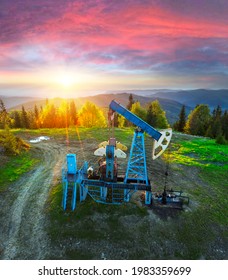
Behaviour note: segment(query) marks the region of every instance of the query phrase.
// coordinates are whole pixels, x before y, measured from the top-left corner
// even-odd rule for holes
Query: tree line
[[[78,110],[74,101],[68,101],[64,100],[58,107],[47,100],[45,105],[39,107],[35,104],[33,110],[25,110],[24,106],[22,106],[21,110],[7,111],[2,100],[0,100],[0,128],[4,128],[6,126],[10,128],[25,128],[29,129],[50,128],[63,128],[71,126],[94,127],[106,127],[107,125],[105,114],[106,112],[91,102],[87,101],[78,112]],[[193,109],[187,117],[185,107],[186,106],[182,106],[177,122],[172,125],[173,129],[180,132],[189,134],[209,137],[214,138],[220,143],[225,143],[228,139],[228,115],[227,110],[223,112],[221,107],[217,106],[211,113],[208,105],[200,104]],[[162,109],[158,100],[148,103],[144,108],[138,101],[134,99],[132,94],[130,94],[126,108],[155,128],[162,129],[171,127],[167,120],[165,111]],[[114,126],[119,127],[126,127],[133,125],[121,115],[115,114]]]
[[[34,110],[25,110],[24,106],[22,106],[21,110],[15,110],[8,112],[6,111],[5,106],[2,100],[0,100],[0,128],[4,128],[6,125],[12,128],[40,129],[41,128],[65,128],[70,126],[97,127],[106,127],[106,120],[103,111],[94,104],[87,101],[78,113],[74,100],[69,102],[64,100],[58,108],[54,103],[49,102],[47,98],[45,106],[40,106],[34,105]]]
[[[184,133],[193,135],[209,137],[215,139],[217,143],[222,144],[226,144],[228,141],[228,113],[226,109],[223,113],[221,106],[218,105],[211,113],[209,106],[204,104],[199,104],[192,110],[188,116],[186,114],[185,105],[183,105],[181,109],[179,114],[178,119],[172,126],[173,130]],[[146,105],[146,108],[141,107],[139,102],[134,101],[132,94],[129,97],[129,101],[127,107],[127,109],[134,113],[141,118],[151,125],[156,128],[166,128],[171,127],[168,122],[166,116],[165,111],[161,107],[158,100],[156,100]],[[119,126],[126,126],[130,125],[128,121],[124,120],[123,117],[119,116]]]
[[[170,126],[166,117],[166,112],[162,109],[158,100],[156,100],[147,104],[145,108],[141,106],[140,102],[134,100],[132,94],[130,94],[128,103],[126,107],[127,109],[155,128],[159,128],[164,129],[170,127]],[[115,125],[119,127],[123,127],[132,126],[132,124],[122,116],[117,114],[116,122]]]
[[[228,113],[226,109],[223,113],[221,106],[218,105],[211,113],[208,105],[203,104],[199,104],[192,110],[188,116],[186,116],[185,107],[183,104],[180,112],[178,122],[174,123],[173,127],[176,131],[183,132],[188,134],[208,137],[216,139],[216,143],[225,144],[228,140]]]
[[[91,102],[87,101],[78,112],[78,110],[73,100],[69,102],[64,99],[58,108],[57,106],[47,100],[45,106],[40,106],[34,105],[34,110],[25,110],[24,106],[22,106],[21,110],[14,110],[9,112],[8,113],[2,100],[0,100],[0,128],[4,129],[5,125],[11,128],[24,128],[28,129],[51,128],[63,128],[71,126],[94,127],[106,127],[107,123],[105,115],[105,111],[100,108]],[[163,128],[167,128],[169,125],[165,115],[165,112],[161,107],[157,100],[150,103],[147,108],[143,108],[138,101],[134,101],[132,95],[130,95],[127,107],[130,111],[138,116],[154,127]],[[122,116],[115,114],[115,126],[122,127],[132,126],[132,124]]]

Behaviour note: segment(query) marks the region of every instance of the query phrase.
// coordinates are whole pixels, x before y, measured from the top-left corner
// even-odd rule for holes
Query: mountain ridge
[[[185,90],[177,91],[161,92],[151,95],[151,97],[157,97],[174,100],[191,107],[195,107],[198,104],[207,104],[210,108],[212,110],[219,105],[221,106],[223,110],[224,110],[228,109],[228,89],[211,90],[203,89],[198,89],[194,90]]]
[[[129,99],[129,93],[120,93],[116,94],[112,94],[102,94],[94,96],[74,98],[70,98],[69,100],[74,100],[78,111],[82,107],[85,102],[89,100],[96,105],[102,108],[108,108],[110,102],[114,99],[125,107],[128,103]],[[145,107],[149,103],[157,99],[160,103],[161,107],[166,111],[166,115],[168,120],[170,124],[174,123],[178,118],[178,115],[181,109],[182,104],[176,101],[166,99],[149,97],[150,96],[142,96],[133,94],[134,101],[139,101],[141,105]],[[39,107],[45,105],[47,99],[37,99],[39,100],[34,100],[15,106],[8,108],[9,111],[16,110],[21,110],[22,104],[26,110],[33,110],[35,105]],[[55,98],[48,101],[56,105],[54,106],[59,106],[64,99],[62,98]],[[186,106],[186,113],[188,114],[192,108]]]
[[[171,125],[177,120],[182,106],[185,105],[186,107],[186,114],[188,115],[193,108],[198,104],[207,104],[210,108],[212,110],[219,105],[222,107],[222,111],[228,109],[228,89],[212,90],[203,89],[189,90],[179,90],[177,91],[164,89],[156,93],[152,92],[150,95],[150,90],[145,90],[146,95],[136,94],[132,93],[133,97],[135,101],[139,101],[142,106],[146,106],[146,104],[153,101],[157,99],[160,103],[162,108],[166,111],[166,115],[168,120]],[[78,111],[83,105],[88,100],[100,107],[104,108],[108,108],[110,101],[114,99],[125,107],[128,103],[130,94],[129,91],[120,93],[119,91],[116,93],[106,93],[89,96],[74,98],[69,98],[69,100],[74,100],[76,104]],[[31,97],[12,97],[0,96],[3,100],[7,109],[10,110],[21,110],[22,104],[26,110],[33,110],[35,105],[40,106],[44,106],[46,102],[46,99]],[[64,98],[54,98],[49,100],[57,106],[59,106]],[[140,93],[144,92],[142,90]]]

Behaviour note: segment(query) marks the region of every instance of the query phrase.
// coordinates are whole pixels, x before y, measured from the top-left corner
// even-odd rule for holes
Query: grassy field
[[[182,165],[198,167],[199,172],[199,176],[204,183],[204,187],[189,189],[189,193],[193,195],[195,199],[199,202],[202,208],[207,211],[207,215],[211,215],[211,220],[218,221],[226,226],[228,219],[228,199],[227,195],[228,179],[228,145],[217,145],[214,140],[203,138],[198,138],[190,141],[179,140],[174,145],[174,150],[170,157],[170,161],[174,163],[182,164]]]
[[[200,166],[204,168],[212,167],[213,168],[218,167],[222,167],[222,169],[228,169],[227,164],[226,166],[227,161],[228,151],[228,145],[219,145],[215,143],[215,140],[204,138],[193,138],[191,141],[187,140],[177,140],[173,145],[173,150],[172,152],[171,161],[183,164],[188,165]]]
[[[20,154],[21,155],[5,157],[5,163],[1,166],[0,187],[0,192],[7,190],[8,186],[13,182],[20,178],[20,176],[21,176],[33,168],[39,161],[38,157],[34,157],[34,154],[29,151],[25,151]]]
[[[69,141],[74,141],[91,139],[95,139],[99,141],[103,141],[108,139],[111,132],[112,131],[107,128],[83,128],[72,127],[65,129],[66,128],[56,129],[36,129],[32,130],[20,129],[15,129],[11,131],[13,131],[15,135],[22,136],[26,136],[27,138],[31,138],[43,135],[51,137],[54,139],[69,139]],[[134,129],[132,128],[121,129],[119,128],[115,128],[114,134],[116,138],[121,140],[124,144],[127,140],[128,143],[132,138],[133,133]]]

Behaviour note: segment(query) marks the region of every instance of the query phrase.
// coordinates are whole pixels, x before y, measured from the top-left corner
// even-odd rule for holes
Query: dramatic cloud
[[[118,81],[120,81],[119,88],[131,88],[131,84],[138,88],[171,87],[184,87],[193,88],[198,86],[216,88],[227,87],[228,73],[228,2],[220,0],[194,0],[190,1],[174,0],[166,1],[118,0],[114,1],[96,0],[74,0],[37,0],[0,0],[0,84],[21,82],[38,83],[51,83],[46,76],[56,75],[56,70],[66,72],[79,72],[77,82],[82,87],[86,79],[92,79],[91,89],[95,86],[101,89],[116,89]],[[124,76],[125,80],[119,78]]]

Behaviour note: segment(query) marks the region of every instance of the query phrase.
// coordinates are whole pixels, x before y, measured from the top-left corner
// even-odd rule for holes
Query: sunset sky
[[[80,96],[84,92],[104,92],[108,90],[155,89],[161,88],[178,89],[211,88],[211,89],[228,88],[228,0],[222,0],[147,0],[85,0],[0,0],[0,95],[36,95],[65,96],[74,94]]]

